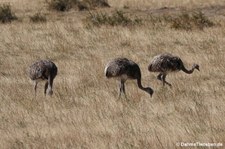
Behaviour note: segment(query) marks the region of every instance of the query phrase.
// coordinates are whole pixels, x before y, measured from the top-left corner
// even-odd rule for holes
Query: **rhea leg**
[[[163,84],[164,87],[166,83],[168,85],[171,87],[173,86],[165,80],[166,78],[166,74],[163,74],[162,78]]]
[[[46,95],[47,90],[48,86],[48,80],[45,84],[44,94]]]
[[[125,89],[125,81],[122,81],[122,92],[123,92],[126,99],[127,99]]]
[[[37,86],[38,83],[35,79],[34,84],[35,96],[36,98],[36,94]]]
[[[119,90],[118,99],[120,99],[122,90],[122,81],[120,81],[119,84]]]
[[[121,80],[120,83],[119,87],[119,91],[118,100],[121,96],[121,93],[124,93],[126,99],[125,85],[125,81],[123,80]]]
[[[158,80],[162,81],[162,73],[160,73],[157,77]]]
[[[47,92],[49,96],[50,94],[50,97],[53,93],[52,89],[53,85],[53,80],[54,78],[50,75],[48,78],[48,80],[46,84],[47,84]]]

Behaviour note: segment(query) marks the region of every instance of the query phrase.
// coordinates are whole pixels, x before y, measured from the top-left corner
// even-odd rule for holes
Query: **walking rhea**
[[[152,88],[148,87],[143,87],[141,81],[141,72],[139,67],[136,63],[132,61],[127,59],[128,58],[116,58],[108,63],[105,68],[105,76],[108,78],[115,78],[119,80],[120,82],[119,89],[119,93],[118,98],[120,98],[121,94],[121,93],[125,93],[124,94],[126,98],[125,85],[126,80],[131,79],[135,79],[137,80],[137,84],[140,89],[147,92],[148,93],[152,96],[153,92]]]
[[[57,70],[58,71],[56,66],[52,61],[46,60],[41,60],[32,64],[29,68],[29,77],[34,81],[34,85],[35,95],[36,96],[37,85],[40,80],[46,80],[44,91],[45,96],[46,94],[46,93],[51,96],[53,93],[52,89],[53,87],[53,81],[57,74]]]
[[[149,66],[148,65],[148,70],[151,72],[159,72],[159,76],[158,74],[157,79],[158,79],[163,82],[163,87],[166,84],[170,86],[171,87],[172,85],[165,80],[168,73],[172,72],[176,72],[181,70],[186,73],[189,74],[193,73],[194,69],[197,69],[199,72],[199,65],[197,64],[193,64],[192,69],[188,70],[185,68],[183,63],[181,59],[178,57],[168,53],[163,53],[165,54],[161,54],[154,57],[151,62]]]

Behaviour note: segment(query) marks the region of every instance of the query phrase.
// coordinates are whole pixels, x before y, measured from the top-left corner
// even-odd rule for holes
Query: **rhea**
[[[120,98],[122,92],[125,96],[126,99],[125,84],[125,82],[129,79],[133,80],[137,80],[137,84],[140,89],[150,94],[151,97],[153,93],[153,89],[150,87],[143,87],[141,81],[141,72],[139,67],[138,64],[137,64],[131,60],[129,60],[126,58],[116,58],[108,63],[105,68],[105,76],[108,78],[117,78],[115,79],[119,80],[119,93],[118,98]]]
[[[46,94],[46,93],[51,96],[53,93],[53,89],[52,91],[53,85],[53,81],[57,74],[58,69],[57,68],[57,67],[52,61],[48,60],[40,60],[32,64],[29,68],[29,75],[30,79],[34,81],[34,85],[35,95],[36,96],[37,85],[40,80],[46,80],[44,91],[45,96]]]
[[[165,54],[161,54],[154,57],[153,58],[149,66],[148,65],[148,70],[151,72],[159,72],[159,76],[158,74],[157,79],[163,82],[163,87],[166,84],[170,86],[171,87],[172,85],[166,81],[166,77],[168,73],[173,72],[177,72],[181,70],[186,73],[188,74],[192,74],[196,68],[199,72],[199,65],[197,64],[193,64],[191,69],[190,70],[186,69],[180,57],[167,53],[163,53]]]

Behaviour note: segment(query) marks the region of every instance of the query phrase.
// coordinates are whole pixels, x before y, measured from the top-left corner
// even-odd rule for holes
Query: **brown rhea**
[[[140,89],[148,93],[152,96],[153,92],[153,89],[150,87],[143,87],[141,81],[141,72],[139,67],[136,63],[131,60],[129,60],[126,58],[116,58],[108,63],[105,68],[105,76],[108,78],[117,78],[115,79],[119,80],[119,93],[118,98],[122,97],[121,96],[121,93],[125,93],[124,94],[126,98],[125,86],[125,82],[129,79],[133,80],[137,80],[137,84]]]
[[[51,96],[53,93],[52,89],[53,87],[53,81],[57,74],[58,69],[57,68],[57,67],[52,61],[48,60],[40,60],[32,64],[29,68],[29,77],[34,81],[34,85],[35,95],[36,96],[37,85],[40,80],[46,80],[44,91],[45,96],[46,94],[46,93]]]
[[[154,57],[151,62],[149,66],[148,65],[148,70],[151,72],[159,72],[159,76],[158,74],[157,79],[158,79],[163,82],[163,87],[166,84],[170,86],[171,87],[172,85],[166,81],[166,76],[171,72],[176,72],[181,70],[186,73],[188,74],[192,74],[196,68],[199,72],[199,65],[197,64],[193,64],[192,68],[190,70],[186,69],[181,59],[178,57],[168,53],[163,53],[165,54],[160,54]]]

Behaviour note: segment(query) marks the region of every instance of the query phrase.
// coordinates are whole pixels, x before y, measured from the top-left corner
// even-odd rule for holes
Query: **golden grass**
[[[126,6],[128,7],[142,9],[149,8],[153,8],[170,7],[184,7],[188,8],[199,7],[203,7],[207,6],[216,5],[224,4],[224,2],[219,0],[185,0],[187,1],[179,0],[109,0],[109,3],[113,6],[118,7],[122,7]]]
[[[82,20],[87,13],[83,12],[71,11],[61,14],[43,9],[48,15],[48,22],[35,24],[26,20],[32,14],[36,13],[40,6],[44,5],[43,1],[32,2],[15,0],[10,2],[18,15],[22,17],[22,21],[17,21],[10,24],[0,24],[1,35],[0,40],[0,130],[0,148],[176,148],[176,142],[204,142],[225,143],[225,118],[225,83],[224,79],[225,69],[224,61],[225,51],[224,37],[225,33],[224,18],[216,15],[211,18],[220,20],[222,25],[204,29],[204,31],[195,30],[188,32],[180,30],[175,30],[165,27],[156,29],[148,24],[126,28],[119,26],[112,27],[108,26],[86,28]],[[121,100],[117,101],[118,86],[116,80],[107,80],[104,75],[104,67],[109,60],[121,56],[129,58],[138,63],[142,71],[143,81],[144,86],[151,86],[155,91],[153,98],[138,89],[135,81],[127,81],[126,86],[129,101]],[[172,89],[165,87],[155,78],[157,74],[149,73],[147,67],[153,56],[163,52],[170,52],[181,57],[189,69],[193,63],[199,63],[201,71],[188,75],[181,72],[169,75],[167,79],[173,85]],[[52,98],[44,95],[44,84],[40,83],[38,87],[38,93],[35,100],[32,84],[25,71],[31,63],[37,60],[47,58],[53,60],[58,67],[59,71],[54,83],[54,94]],[[184,2],[173,0],[170,6],[186,6]],[[162,7],[166,1],[162,0],[158,2],[154,1],[155,7]],[[137,1],[132,2],[124,0],[120,3],[136,6]],[[110,1],[112,7],[120,7],[119,1]],[[208,0],[209,4],[220,4],[219,1]],[[150,2],[144,0],[138,3],[144,5],[148,3],[152,7]],[[202,0],[197,0],[196,5],[202,6]]]

